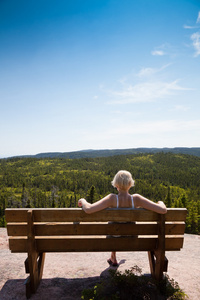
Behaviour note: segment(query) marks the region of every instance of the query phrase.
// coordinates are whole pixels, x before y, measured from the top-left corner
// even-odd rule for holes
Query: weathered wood
[[[155,265],[156,259],[154,251],[148,251],[148,255],[150,270],[152,276],[155,277]],[[164,262],[163,272],[167,272],[168,268],[168,259],[166,257],[165,255]]]
[[[31,290],[31,281],[30,276],[28,276],[24,283],[26,287],[26,298],[29,299],[30,298],[32,293]]]
[[[161,280],[163,276],[163,273],[165,261],[165,215],[159,215],[159,219],[158,234],[158,244],[156,248],[155,255],[156,255],[155,270],[155,276],[156,280]]]
[[[148,256],[150,269],[151,275],[154,276],[155,272],[155,262],[154,251],[148,251]]]
[[[165,256],[165,251],[178,251],[182,248],[184,239],[185,222],[187,211],[186,209],[167,209],[167,215],[160,215],[154,212],[141,209],[108,209],[89,215],[85,213],[82,209],[43,209],[6,209],[6,217],[10,251],[15,253],[24,252],[28,253],[28,257],[25,263],[25,268],[26,272],[31,274],[26,283],[26,295],[28,297],[35,292],[42,277],[45,257],[45,252],[87,252],[120,251],[148,251],[149,263],[152,276],[159,280],[163,277],[163,271],[167,271],[167,260]],[[109,221],[117,223],[108,223]]]
[[[130,227],[130,224],[104,224],[94,223],[91,227],[91,224],[84,224],[86,223],[78,224],[49,223],[39,224],[34,224],[35,236],[46,236],[63,235],[61,236],[70,235],[157,235],[157,223],[154,224],[145,222],[147,223],[132,224]],[[8,235],[11,236],[27,236],[27,223],[8,223],[7,225]],[[174,223],[165,224],[165,231],[166,235],[172,235],[177,234],[179,235],[184,234],[185,226],[185,222]]]
[[[73,238],[75,239],[67,238],[61,238],[53,240],[53,239],[40,238],[36,240],[38,250],[46,252],[57,252],[68,251],[73,252],[75,249],[75,252],[111,251],[126,251],[146,251],[151,250],[156,248],[155,242],[157,242],[157,239],[148,237],[146,238],[124,238],[126,237],[118,238],[93,238],[88,237],[84,238]],[[183,238],[167,238],[166,243],[166,251],[175,250],[180,249],[183,243]]]
[[[9,250],[10,248],[11,252],[16,253],[26,253],[28,252],[28,248],[27,237],[10,237],[9,240]]]
[[[111,209],[107,209],[91,214],[86,214],[82,209],[76,208],[72,209],[68,208],[59,208],[55,209],[44,208],[40,209],[33,209],[34,212],[35,222],[56,222],[74,222],[99,222],[114,221],[118,222],[137,221],[158,221],[158,214],[154,212],[143,209]],[[7,223],[12,222],[26,222],[27,218],[27,209],[6,209],[5,214]],[[166,221],[185,221],[187,213],[187,209],[184,208],[180,209],[167,209]]]
[[[29,267],[28,256],[24,262],[25,267],[25,271],[26,273],[30,273]]]
[[[108,209],[91,214],[86,214],[83,210],[78,208],[74,209],[67,208],[53,209],[48,208],[44,209],[33,209],[35,222],[55,222],[55,220],[58,222],[92,222],[96,221],[97,222],[116,221],[120,222],[133,221],[137,220],[138,221],[143,221],[147,220],[152,221],[157,221],[158,217],[155,212],[149,211],[142,209],[137,209],[133,210],[129,209],[120,209],[120,211],[116,209]],[[12,222],[26,222],[27,216],[26,217],[27,209],[6,209],[6,219],[7,223]],[[141,210],[144,212],[141,214]]]
[[[28,262],[30,277],[31,284],[31,292],[34,293],[37,289],[39,283],[38,278],[38,265],[37,263],[38,253],[36,250],[36,246],[34,232],[33,213],[32,209],[27,212],[27,227],[28,237],[27,241],[28,255]],[[27,285],[27,289],[29,289],[30,287],[29,285]],[[29,290],[28,293],[30,292]]]
[[[27,213],[28,209],[24,209],[20,208],[22,209],[7,208],[5,211],[5,215],[6,221],[7,223],[12,222],[27,222]]]
[[[23,222],[25,223],[7,223],[7,230],[8,236],[26,236],[28,235],[27,228],[27,223]]]
[[[42,278],[44,266],[45,257],[45,253],[39,253],[38,267],[38,271],[39,283]]]
[[[111,249],[107,243],[108,239],[105,237],[87,237],[89,236],[83,237],[74,236],[68,237],[53,237],[39,237],[35,238],[37,250],[39,252],[73,252],[73,248],[77,252],[87,252],[98,251],[93,249],[94,247],[89,248],[88,243],[90,246],[92,242],[94,244],[98,243],[101,244],[104,238],[105,240],[104,245],[104,249],[100,248],[98,252],[105,251],[110,251]],[[11,237],[9,241],[9,245],[10,249],[13,253],[27,253],[27,238],[23,237],[15,238]],[[183,246],[184,237],[178,237],[170,236],[166,237],[165,246],[165,251],[179,251]],[[118,251],[149,251],[147,250],[141,250],[137,249],[137,245],[135,244],[134,248],[130,250],[130,245],[128,245],[127,250],[123,245],[126,238],[114,238],[114,243],[118,243],[120,248],[121,246],[123,250],[118,249]],[[145,240],[149,240],[146,238],[138,237],[140,244],[144,243],[145,245]],[[81,247],[81,251],[77,248],[80,246]],[[149,250],[153,250],[150,245]],[[157,237],[152,239],[157,240]],[[119,245],[122,244],[122,246]]]
[[[147,238],[143,239],[139,238],[133,238],[129,237],[125,238],[119,238],[90,238],[84,239],[80,238],[68,239],[63,239],[61,238],[56,240],[56,244],[53,240],[47,240],[43,238],[37,240],[37,247],[43,251],[49,250],[51,252],[61,252],[65,251],[70,252],[79,252],[114,251],[148,251],[145,249],[154,249],[156,246],[156,238]]]
[[[163,272],[167,272],[168,270],[168,260],[166,256],[165,255],[164,267]]]

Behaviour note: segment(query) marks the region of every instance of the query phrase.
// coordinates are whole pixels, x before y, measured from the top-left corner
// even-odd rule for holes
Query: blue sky
[[[126,0],[18,0],[0,0],[0,157],[58,151],[63,152],[91,149],[116,149],[146,147],[200,147],[199,139],[200,135],[200,2],[192,0],[142,0],[138,1]]]

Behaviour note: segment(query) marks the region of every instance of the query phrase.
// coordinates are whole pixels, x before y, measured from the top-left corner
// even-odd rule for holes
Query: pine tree
[[[188,211],[187,223],[187,227],[190,233],[197,233],[198,231],[198,212],[197,203],[196,203],[192,200],[189,206]]]
[[[165,202],[167,207],[170,208],[171,208],[172,204],[171,197],[170,188],[168,185],[168,190]]]
[[[181,206],[186,208],[187,206],[188,200],[185,193],[183,193],[180,198],[181,201],[183,206]]]
[[[87,200],[88,198],[88,202],[92,203],[91,204],[95,202],[96,190],[94,185],[92,185],[88,193]]]

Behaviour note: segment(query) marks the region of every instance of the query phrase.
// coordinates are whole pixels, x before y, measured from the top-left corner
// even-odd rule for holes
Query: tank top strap
[[[118,195],[116,195],[117,201],[117,207],[118,209],[119,205]]]
[[[134,208],[134,206],[133,195],[131,195],[132,204],[132,208]]]

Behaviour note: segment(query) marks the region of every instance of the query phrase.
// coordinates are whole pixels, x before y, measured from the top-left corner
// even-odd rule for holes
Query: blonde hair
[[[114,177],[113,181],[111,182],[114,187],[118,187],[123,190],[129,189],[130,187],[134,186],[135,183],[130,172],[124,170],[120,170]]]

